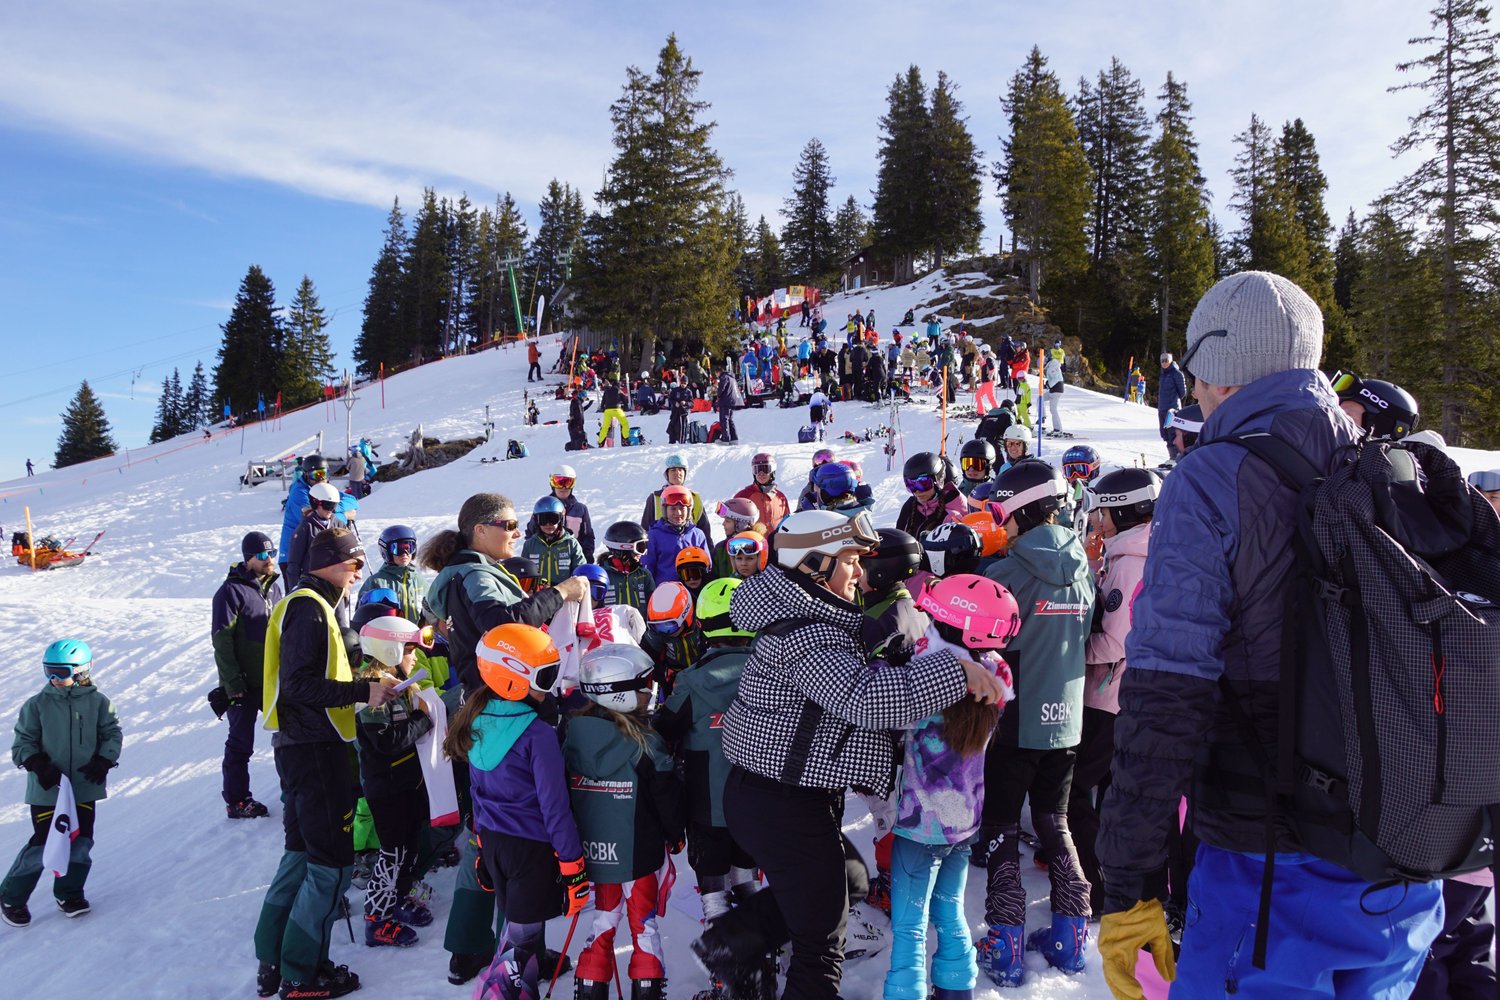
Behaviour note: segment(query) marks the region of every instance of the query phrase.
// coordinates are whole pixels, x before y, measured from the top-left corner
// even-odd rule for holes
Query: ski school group
[[[839,997],[844,960],[888,956],[882,995],[893,1000],[962,1000],[983,984],[1022,987],[1045,965],[1070,975],[1097,961],[1116,998],[1239,996],[1438,999],[1492,994],[1490,906],[1500,814],[1500,516],[1500,469],[1464,477],[1399,386],[1320,370],[1323,320],[1312,299],[1283,277],[1246,271],[1215,284],[1193,310],[1182,358],[1161,357],[1166,461],[1159,469],[1105,468],[1091,446],[1075,444],[1056,466],[1033,455],[1012,405],[986,415],[954,466],[933,451],[911,455],[902,472],[908,495],[892,527],[876,527],[861,468],[820,447],[805,478],[762,450],[735,496],[708,502],[690,485],[688,462],[672,455],[638,519],[611,523],[597,539],[575,469],[559,464],[529,512],[496,492],[469,496],[451,527],[424,539],[400,524],[379,533],[380,568],[359,585],[367,554],[320,459],[304,460],[279,541],[252,531],[213,602],[214,711],[228,720],[222,787],[229,818],[265,817],[247,771],[257,721],[272,733],[286,844],[252,932],[261,997],[337,997],[360,988],[360,977],[328,956],[358,866],[366,946],[411,947],[432,923],[432,894],[448,889],[448,979],[481,1000],[550,997],[570,969],[575,1000],[664,999],[669,975],[658,922],[691,868],[703,927],[691,950],[710,980],[695,1000]],[[25,927],[55,811],[71,810],[78,830],[52,889],[64,915],[83,914],[96,806],[121,755],[121,725],[90,677],[90,647],[71,638],[46,649],[46,687],[22,706],[12,756],[25,770],[34,832],[0,887],[5,923]],[[1046,919],[1029,921],[1021,844],[1049,879]],[[964,893],[971,865],[985,870],[984,932],[974,941]],[[872,814],[874,838],[856,844],[842,823],[851,791]],[[622,925],[631,945],[622,975],[614,946]],[[569,918],[562,941],[545,940],[548,920]]]

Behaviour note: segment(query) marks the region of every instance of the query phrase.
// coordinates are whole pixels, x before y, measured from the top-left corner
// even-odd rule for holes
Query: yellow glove
[[[1105,914],[1101,920],[1097,946],[1102,961],[1105,980],[1116,1000],[1144,1000],[1144,993],[1135,975],[1139,950],[1149,946],[1157,969],[1164,981],[1173,982],[1176,975],[1174,952],[1161,902],[1154,899],[1138,902],[1128,911]]]

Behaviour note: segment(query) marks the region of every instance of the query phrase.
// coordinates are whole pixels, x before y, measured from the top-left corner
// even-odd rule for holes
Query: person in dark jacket
[[[1121,679],[1112,782],[1103,802],[1097,846],[1105,892],[1098,951],[1117,996],[1132,988],[1138,951],[1147,943],[1164,978],[1172,979],[1172,946],[1160,901],[1169,824],[1177,823],[1179,799],[1187,794],[1200,847],[1188,885],[1190,915],[1172,992],[1188,996],[1283,997],[1321,993],[1353,997],[1406,996],[1416,980],[1427,949],[1443,924],[1439,883],[1375,886],[1308,852],[1287,824],[1268,825],[1264,787],[1254,753],[1220,693],[1221,678],[1237,691],[1264,755],[1278,759],[1278,696],[1285,592],[1293,566],[1298,495],[1266,464],[1223,438],[1240,433],[1265,432],[1291,445],[1321,470],[1331,470],[1342,447],[1355,441],[1360,432],[1340,409],[1328,380],[1317,369],[1323,349],[1323,322],[1317,306],[1293,281],[1253,270],[1225,278],[1207,292],[1190,317],[1183,366],[1194,378],[1205,421],[1198,444],[1168,476],[1154,510],[1152,539],[1125,649],[1130,668]],[[1274,831],[1276,851],[1268,923],[1259,914],[1268,830]],[[1255,937],[1262,925],[1267,933],[1265,970],[1250,961]]]
[[[1161,354],[1161,374],[1158,386],[1158,425],[1169,452],[1169,460],[1175,461],[1182,456],[1176,447],[1174,430],[1167,425],[1167,418],[1171,412],[1181,407],[1186,400],[1187,392],[1184,374],[1175,361],[1171,352]]]
[[[583,551],[585,561],[593,561],[596,549],[596,538],[589,509],[576,495],[577,473],[571,465],[556,465],[549,476],[550,494],[564,505],[564,525],[577,539]],[[533,514],[525,527],[525,535],[528,539],[538,532],[537,517]]]
[[[628,396],[615,379],[609,379],[604,386],[601,397],[601,425],[598,443],[600,447],[605,446],[615,425],[620,425],[620,441],[629,440],[630,426],[625,411],[628,405]]]
[[[586,397],[582,389],[574,389],[570,398],[567,426],[570,441],[567,450],[585,450],[589,447],[586,435],[584,413],[592,404],[592,400]]]
[[[242,561],[232,567],[212,599],[211,637],[228,726],[222,766],[222,794],[229,818],[255,818],[268,816],[268,809],[251,795],[248,764],[254,748],[254,723],[262,704],[264,639],[272,608],[283,596],[276,564],[276,548],[267,533],[249,532],[242,540]]]
[[[330,483],[316,483],[309,492],[308,505],[303,511],[303,516],[292,536],[285,564],[287,586],[294,586],[300,579],[306,567],[307,552],[313,538],[319,533],[340,523],[337,514],[342,495]]]
[[[694,390],[678,381],[668,390],[667,401],[669,409],[668,434],[668,442],[674,444],[686,443],[688,418],[695,395]]]
[[[351,829],[355,804],[348,743],[355,741],[354,705],[361,702],[377,708],[393,696],[379,680],[353,679],[347,650],[358,642],[336,612],[364,566],[364,549],[348,529],[334,528],[319,533],[309,546],[306,571],[295,589],[274,608],[266,632],[264,703],[283,795],[285,843],[283,856],[267,891],[254,936],[263,996],[280,986],[288,990],[326,990],[335,997],[358,988],[359,978],[344,966],[333,966],[328,959],[332,926],[339,913],[337,901],[349,887],[354,856]]]
[[[734,422],[734,411],[739,390],[737,384],[729,371],[725,370],[720,373],[716,388],[715,400],[719,419],[721,435],[719,439],[722,443],[734,443],[739,440]]]

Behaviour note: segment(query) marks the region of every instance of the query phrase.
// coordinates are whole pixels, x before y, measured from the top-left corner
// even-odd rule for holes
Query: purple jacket
[[[556,731],[538,716],[529,703],[492,700],[474,721],[475,741],[468,755],[475,830],[488,831],[549,843],[561,861],[582,859],[583,851],[571,810],[563,756]]]
[[[689,522],[678,528],[661,517],[649,529],[647,550],[641,562],[651,573],[658,586],[664,582],[676,581],[678,577],[675,566],[676,558],[681,549],[697,546],[709,553],[711,545],[701,528]]]

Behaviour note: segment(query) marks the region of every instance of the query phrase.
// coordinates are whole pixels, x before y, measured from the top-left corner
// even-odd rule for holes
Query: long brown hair
[[[493,695],[490,689],[486,686],[477,688],[466,697],[451,722],[443,743],[443,749],[448,758],[455,761],[466,762],[474,742],[473,725],[474,721],[488,705]]]
[[[454,554],[471,546],[474,527],[481,523],[495,519],[504,510],[514,510],[514,505],[510,499],[497,493],[480,493],[469,497],[461,507],[457,517],[458,529],[444,529],[429,538],[421,547],[417,555],[417,560],[422,567],[434,572],[442,571]]]
[[[962,758],[969,758],[984,751],[992,735],[1001,711],[997,706],[982,703],[966,696],[943,710],[942,736],[944,743]]]
[[[612,723],[623,736],[636,744],[642,754],[648,753],[648,739],[651,731],[645,707],[629,713],[624,713],[591,703],[586,707],[577,711],[576,715],[600,718]]]

